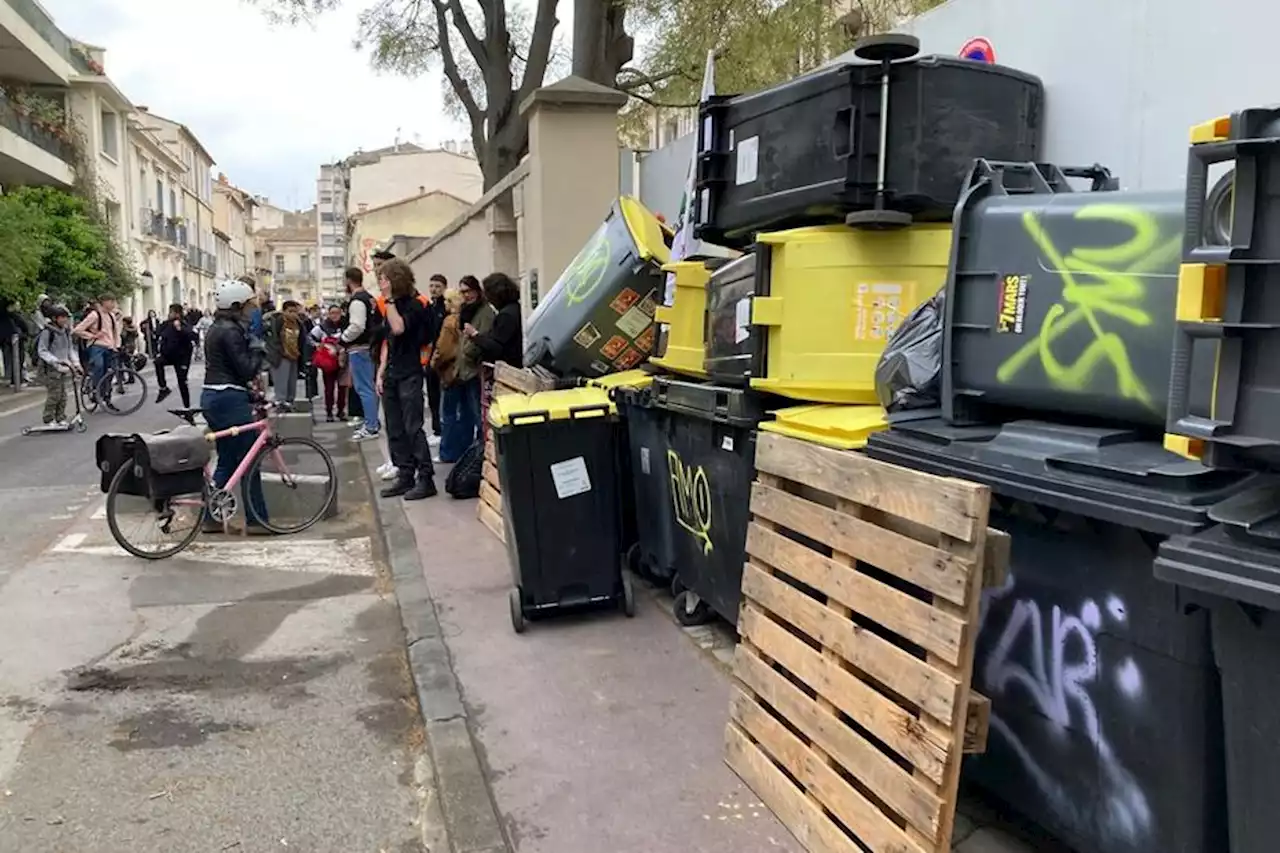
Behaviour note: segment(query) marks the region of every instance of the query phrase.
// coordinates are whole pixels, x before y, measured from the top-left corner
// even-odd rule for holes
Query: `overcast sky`
[[[288,208],[312,205],[319,165],[355,151],[392,144],[399,129],[401,139],[429,146],[446,139],[465,139],[465,128],[443,115],[441,75],[437,72],[418,80],[375,74],[351,45],[356,16],[365,0],[349,0],[341,10],[322,16],[313,27],[271,26],[259,11],[239,0],[40,0],[63,31],[73,38],[106,48],[106,73],[134,103],[189,126],[233,182]]]

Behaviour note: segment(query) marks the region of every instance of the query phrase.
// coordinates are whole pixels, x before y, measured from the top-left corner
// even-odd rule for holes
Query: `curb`
[[[427,790],[420,820],[424,844],[431,853],[508,853],[510,849],[482,765],[469,719],[418,554],[416,539],[400,501],[381,499],[377,494],[380,482],[375,470],[382,460],[378,441],[358,444],[370,487],[370,497],[383,542],[403,626],[409,662],[426,736],[428,767],[420,767],[415,774]]]

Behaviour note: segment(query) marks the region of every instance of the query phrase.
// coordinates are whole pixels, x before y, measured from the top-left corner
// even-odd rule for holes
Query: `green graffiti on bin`
[[[1025,212],[1022,219],[1025,230],[1047,260],[1049,269],[1059,275],[1062,284],[1060,301],[1050,307],[1036,336],[998,367],[997,380],[1008,383],[1037,358],[1048,380],[1057,388],[1080,392],[1095,386],[1100,371],[1108,364],[1114,372],[1118,391],[1123,397],[1153,408],[1158,404],[1132,366],[1123,331],[1109,331],[1108,324],[1115,322],[1134,328],[1149,327],[1154,321],[1145,308],[1147,276],[1173,268],[1181,255],[1181,236],[1162,236],[1159,220],[1148,211],[1127,204],[1099,203],[1080,209],[1075,219],[1114,223],[1132,232],[1127,240],[1103,247],[1079,246],[1064,256],[1033,212]],[[1069,362],[1053,351],[1056,340],[1083,322],[1093,334],[1093,340]]]
[[[587,244],[574,259],[564,276],[566,300],[570,304],[577,304],[586,300],[594,291],[603,279],[609,265],[611,249],[606,226],[598,230]]]

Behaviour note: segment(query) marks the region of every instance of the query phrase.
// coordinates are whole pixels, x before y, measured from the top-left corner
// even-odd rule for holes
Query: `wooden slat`
[[[962,602],[970,566],[934,546],[888,531],[881,527],[757,482],[752,489],[751,510],[753,515],[765,518],[830,547],[876,566],[924,589],[958,603]]]
[[[490,507],[501,516],[502,510],[502,498],[500,493],[489,482],[481,480],[479,495],[482,502]]]
[[[971,692],[968,699],[963,750],[964,754],[978,754],[986,751],[989,730],[990,712],[990,699],[976,692]]]
[[[859,847],[828,819],[819,805],[812,801],[787,778],[738,726],[731,722],[726,728],[726,762],[746,783],[809,853],[862,853]]]
[[[486,460],[483,465],[482,472],[482,478],[497,491],[501,492],[501,485],[498,470],[494,464]]]
[[[916,705],[941,719],[950,719],[959,701],[959,684],[952,678],[884,639],[840,617],[829,608],[785,583],[769,576],[749,563],[745,568],[742,588],[744,596],[798,628],[822,644],[836,650],[853,665]]]
[[[519,368],[500,362],[494,365],[495,392],[497,387],[504,386],[516,393],[530,394],[545,390],[550,390],[554,385],[554,381],[527,368]]]
[[[983,563],[983,587],[989,589],[998,589],[1003,587],[1007,581],[1011,557],[1011,537],[1007,532],[988,527],[986,533],[986,544]]]
[[[886,753],[862,737],[853,729],[770,668],[755,652],[747,647],[738,658],[735,674],[760,700],[770,706],[839,766],[857,769],[858,780],[871,792],[917,827],[931,835],[936,833],[941,817],[942,802],[936,795],[918,782]]]
[[[802,783],[822,805],[856,827],[859,840],[874,851],[924,853],[925,848],[913,843],[905,832],[888,819],[884,812],[855,789],[824,761],[818,761],[806,744],[740,690],[735,689],[731,704],[732,719],[742,732],[755,741],[761,751],[770,756]]]
[[[741,636],[756,646],[761,653],[782,666],[805,684],[827,699],[838,710],[859,721],[860,725],[913,765],[923,770],[935,782],[941,781],[949,754],[950,743],[919,724],[912,714],[849,672],[833,664],[749,603],[742,611],[738,627]],[[744,647],[740,643],[735,660],[735,676]]]
[[[496,512],[487,504],[482,501],[478,503],[477,517],[499,540],[505,542],[505,526],[502,516]]]
[[[486,461],[495,466],[497,465],[497,459],[496,448],[492,436],[491,432],[485,442],[484,457]]]
[[[876,461],[859,454],[845,452],[762,431],[757,440],[756,465],[758,470],[815,488],[854,502],[917,522],[966,542],[973,542],[985,530],[986,494],[984,487],[958,480],[939,477]],[[976,528],[981,516],[981,529]]]
[[[963,621],[940,611],[931,605],[820,554],[801,544],[763,528],[760,524],[753,522],[749,527],[746,549],[749,554],[857,612],[890,629],[909,641],[937,654],[957,664],[965,626]]]

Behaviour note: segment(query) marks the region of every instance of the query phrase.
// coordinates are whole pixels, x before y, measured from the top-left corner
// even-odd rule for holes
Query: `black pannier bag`
[[[147,486],[147,496],[151,498],[163,498],[202,493],[204,486],[204,469],[212,456],[212,445],[202,428],[183,426],[159,433],[134,436],[136,442],[134,456],[135,472],[139,471]]]
[[[109,433],[100,437],[95,444],[95,463],[101,473],[100,490],[104,494],[109,491],[111,484],[120,468],[132,464],[136,443],[134,435],[116,434]],[[146,497],[145,485],[130,472],[126,474],[119,491],[120,494]]]

